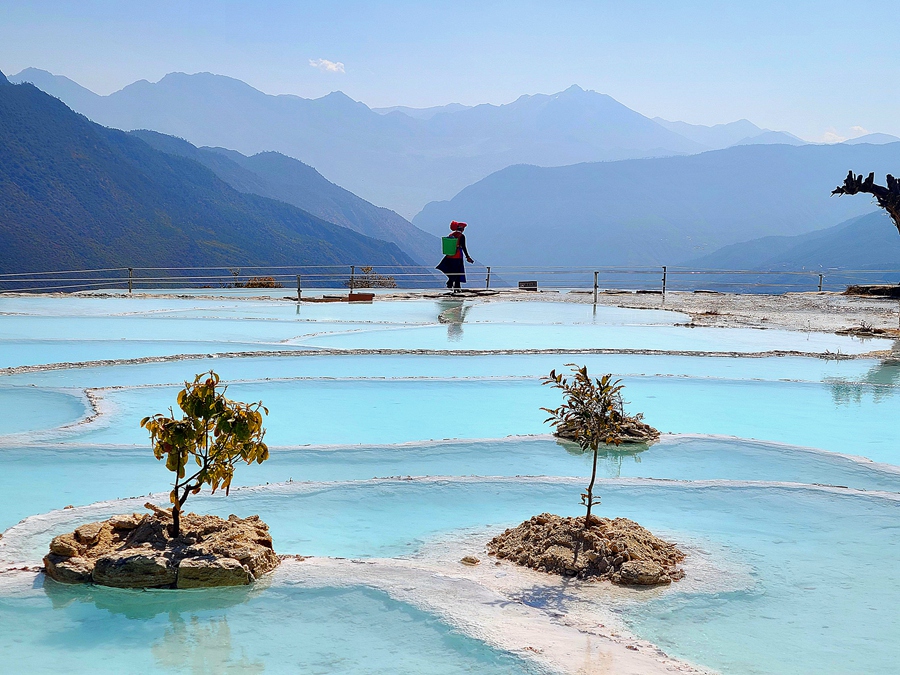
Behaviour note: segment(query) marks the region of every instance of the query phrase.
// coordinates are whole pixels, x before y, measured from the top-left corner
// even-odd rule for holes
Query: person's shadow
[[[448,341],[455,342],[461,341],[464,335],[463,326],[467,314],[471,308],[471,305],[466,305],[462,300],[442,299],[437,303],[439,311],[438,318],[438,322],[447,325],[447,335]]]

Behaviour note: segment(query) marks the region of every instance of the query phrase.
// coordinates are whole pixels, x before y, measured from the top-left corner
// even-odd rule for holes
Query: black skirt
[[[448,256],[444,256],[440,263],[435,267],[453,280],[459,280],[460,283],[465,283],[466,281],[464,261],[462,257],[457,258]]]

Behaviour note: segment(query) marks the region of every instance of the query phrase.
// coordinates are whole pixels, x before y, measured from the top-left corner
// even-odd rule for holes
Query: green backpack
[[[452,256],[456,254],[458,249],[458,239],[455,237],[442,237],[442,253],[447,256]]]

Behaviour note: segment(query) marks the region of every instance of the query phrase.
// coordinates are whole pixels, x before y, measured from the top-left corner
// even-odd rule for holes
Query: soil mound
[[[585,529],[583,517],[564,517],[546,513],[534,517],[494,538],[486,545],[490,554],[536,570],[583,579],[607,579],[615,583],[630,585],[651,585],[666,584],[684,577],[684,572],[676,567],[686,557],[676,546],[657,537],[635,522],[625,518],[608,519],[592,516],[590,528]]]
[[[186,588],[245,585],[276,568],[280,561],[273,548],[267,525],[257,515],[242,519],[232,514],[227,520],[214,516],[183,513],[181,517],[181,535],[174,539],[169,534],[172,523],[171,511],[147,504],[152,514],[138,513],[114,516],[108,520],[81,525],[72,532],[55,537],[50,544],[50,552],[44,558],[45,572],[54,580],[65,583],[87,583],[126,588]]]
[[[660,432],[648,424],[635,417],[628,417],[621,423],[621,442],[624,444],[650,444],[659,440],[660,436]],[[559,425],[553,435],[566,440],[575,440],[575,436],[574,431],[571,425]]]

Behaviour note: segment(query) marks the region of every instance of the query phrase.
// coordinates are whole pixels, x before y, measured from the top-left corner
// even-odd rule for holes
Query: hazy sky
[[[826,134],[859,135],[863,130],[900,134],[900,14],[895,3],[853,0],[805,2],[679,0],[635,2],[504,2],[456,0],[452,2],[296,1],[253,2],[88,0],[1,0],[0,5],[0,70],[10,75],[30,65],[68,76],[98,93],[109,93],[137,79],[156,81],[168,72],[211,72],[236,77],[268,93],[292,93],[312,98],[339,89],[371,106],[504,103],[524,93],[553,93],[574,84],[605,93],[644,114],[710,125],[745,117],[762,126],[788,130],[810,140],[823,140]]]

